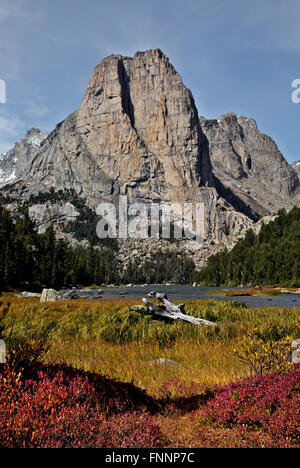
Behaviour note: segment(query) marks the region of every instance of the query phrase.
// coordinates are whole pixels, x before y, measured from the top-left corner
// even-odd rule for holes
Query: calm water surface
[[[193,300],[212,299],[232,301],[237,301],[243,303],[249,307],[266,307],[270,306],[275,307],[300,307],[300,296],[295,294],[289,294],[278,296],[252,297],[225,297],[221,292],[228,288],[195,287],[182,285],[165,286],[163,285],[150,285],[148,286],[137,286],[117,288],[107,289],[103,290],[103,299],[118,299],[122,298],[133,299],[141,299],[147,295],[150,291],[159,292],[165,292],[171,300]],[[220,295],[216,294],[208,294],[211,291],[220,291]]]

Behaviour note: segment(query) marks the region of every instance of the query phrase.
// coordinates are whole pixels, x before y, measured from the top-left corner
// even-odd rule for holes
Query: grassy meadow
[[[239,347],[246,329],[256,329],[262,340],[275,342],[287,338],[294,339],[300,336],[300,309],[276,308],[251,309],[239,303],[213,300],[185,302],[186,313],[218,323],[213,327],[199,327],[182,322],[165,323],[128,310],[139,302],[130,300],[94,301],[74,300],[40,305],[39,299],[19,299],[6,292],[1,299],[3,309],[10,303],[9,311],[4,320],[4,335],[26,343],[37,341],[47,342],[47,350],[41,357],[37,370],[29,367],[21,379],[0,368],[0,447],[54,447],[114,447],[119,448],[164,447],[168,448],[231,447],[300,447],[299,384],[300,368],[296,366],[289,374],[251,377],[249,368],[236,357],[235,349]],[[154,361],[163,358],[174,362],[163,364]]]
[[[248,376],[248,369],[235,356],[234,351],[242,335],[242,325],[248,329],[256,328],[264,339],[277,340],[288,337],[299,338],[300,309],[270,308],[250,309],[238,303],[213,300],[203,301],[186,301],[186,310],[188,314],[216,322],[216,327],[198,327],[181,322],[167,323],[153,320],[138,313],[129,311],[130,305],[136,305],[138,301],[123,300],[119,301],[85,301],[75,300],[41,305],[37,299],[18,299],[7,294],[1,299],[4,305],[9,302],[11,304],[9,313],[5,320],[8,334],[12,327],[14,335],[25,340],[39,338],[46,339],[49,345],[49,349],[42,359],[47,364],[66,364],[81,370],[93,372],[124,382],[131,382],[158,399],[166,394],[176,397],[182,396],[182,386],[202,385],[204,388],[222,385]],[[177,363],[164,365],[152,362],[163,357]]]

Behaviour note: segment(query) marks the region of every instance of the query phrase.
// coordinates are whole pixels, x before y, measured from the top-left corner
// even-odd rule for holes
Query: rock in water
[[[41,296],[41,294],[35,293],[25,291],[20,295],[16,297],[27,298],[40,298]]]

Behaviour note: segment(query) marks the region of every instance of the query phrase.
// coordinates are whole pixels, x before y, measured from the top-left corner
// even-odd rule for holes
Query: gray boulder
[[[299,364],[300,362],[300,339],[298,339],[293,341],[292,346],[293,351],[292,354],[292,362],[295,364]]]
[[[59,301],[61,298],[61,296],[59,292],[53,289],[44,289],[42,292],[41,299],[40,297],[40,302],[52,302]]]
[[[6,362],[6,346],[4,341],[2,340],[0,340],[0,364],[5,364]]]
[[[41,296],[41,294],[28,292],[26,291],[25,291],[20,294],[22,295],[18,295],[15,297],[24,298],[40,298]]]

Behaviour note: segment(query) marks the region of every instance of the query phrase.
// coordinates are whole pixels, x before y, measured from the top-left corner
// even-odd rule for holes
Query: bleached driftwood
[[[170,302],[166,294],[160,293],[151,292],[147,295],[160,301],[161,305],[156,305],[152,303],[145,298],[144,297],[143,301],[146,307],[140,306],[131,307],[130,310],[135,311],[147,315],[153,315],[153,317],[158,319],[162,318],[163,319],[178,320],[190,323],[199,326],[216,326],[216,323],[211,322],[206,320],[193,317],[186,314],[184,304],[176,305]]]

